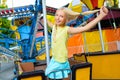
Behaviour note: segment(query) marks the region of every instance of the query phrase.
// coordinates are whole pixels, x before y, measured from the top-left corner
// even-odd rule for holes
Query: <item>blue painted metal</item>
[[[12,51],[11,50],[4,47],[0,46],[0,50],[1,54],[4,54],[11,57],[16,57],[14,56],[18,57],[19,60],[19,56],[17,56],[17,54]]]
[[[88,14],[90,15],[80,16],[75,20],[72,20],[65,25],[77,27],[78,26],[83,23],[83,22],[88,20],[92,18],[93,16],[94,18],[94,14]]]
[[[38,16],[38,12],[42,12],[42,3],[41,5],[40,0],[36,0],[35,5],[31,5],[19,7],[11,8],[0,10],[0,16],[4,18],[4,17],[13,16],[17,18],[25,16],[31,16],[32,24],[30,26],[26,26],[27,23],[18,27],[19,28],[15,31],[18,31],[20,34],[21,38],[18,42],[18,40],[15,40],[11,41],[9,36],[5,35],[4,34],[0,35],[2,39],[0,39],[0,43],[3,43],[4,44],[4,48],[5,46],[8,50],[10,48],[10,44],[18,43],[16,44],[20,46],[21,46],[23,54],[19,56],[24,60],[35,59],[35,58],[38,54],[36,48],[36,42],[34,43],[33,52],[32,56],[30,58],[29,55],[31,47],[31,44],[34,42],[32,41],[35,35],[34,34],[35,28],[36,22],[37,24],[36,20]],[[7,14],[8,12],[10,14]],[[14,11],[14,15],[13,13]],[[15,32],[14,30],[13,32]],[[7,13],[6,12],[7,10]]]

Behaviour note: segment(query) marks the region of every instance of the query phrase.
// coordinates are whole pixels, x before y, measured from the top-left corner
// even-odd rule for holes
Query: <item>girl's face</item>
[[[64,11],[62,10],[57,10],[55,16],[55,22],[57,26],[65,26],[66,20],[66,15]]]

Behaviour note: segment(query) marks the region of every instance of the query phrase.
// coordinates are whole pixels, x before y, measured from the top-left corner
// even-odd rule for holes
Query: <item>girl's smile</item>
[[[61,10],[57,10],[56,14],[55,15],[55,21],[57,22],[55,22],[57,26],[64,26],[66,22],[66,14]]]

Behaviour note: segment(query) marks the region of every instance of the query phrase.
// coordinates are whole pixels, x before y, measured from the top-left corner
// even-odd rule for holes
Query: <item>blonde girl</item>
[[[66,23],[71,20],[76,19],[80,14],[81,13],[74,12],[71,10],[67,8],[61,8],[56,11],[55,16],[55,24],[53,24],[48,21],[47,21],[49,26],[52,28],[52,47],[51,45],[52,51],[52,57],[49,64],[46,69],[45,71],[45,75],[49,77],[48,78],[52,79],[61,80],[62,80],[63,76],[66,78],[70,72],[70,65],[68,61],[67,53],[68,53],[66,44],[69,36],[69,34],[74,34],[83,32],[88,30],[92,28],[101,20],[108,14],[108,10],[107,8],[103,6],[103,7],[99,8],[101,9],[99,10],[90,11],[82,13],[82,15],[85,15],[98,12],[99,11],[100,13],[96,18],[84,26],[72,27],[66,26]],[[64,70],[62,75],[62,72],[59,70]],[[55,71],[55,76],[54,73],[51,72]]]

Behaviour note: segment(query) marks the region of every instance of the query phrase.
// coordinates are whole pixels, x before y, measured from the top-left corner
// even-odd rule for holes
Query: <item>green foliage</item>
[[[9,7],[6,5],[7,6],[0,5],[0,9],[3,9]]]
[[[9,34],[9,30],[11,25],[11,21],[6,18],[0,18],[0,28],[2,28],[4,29],[0,32],[4,34]]]

